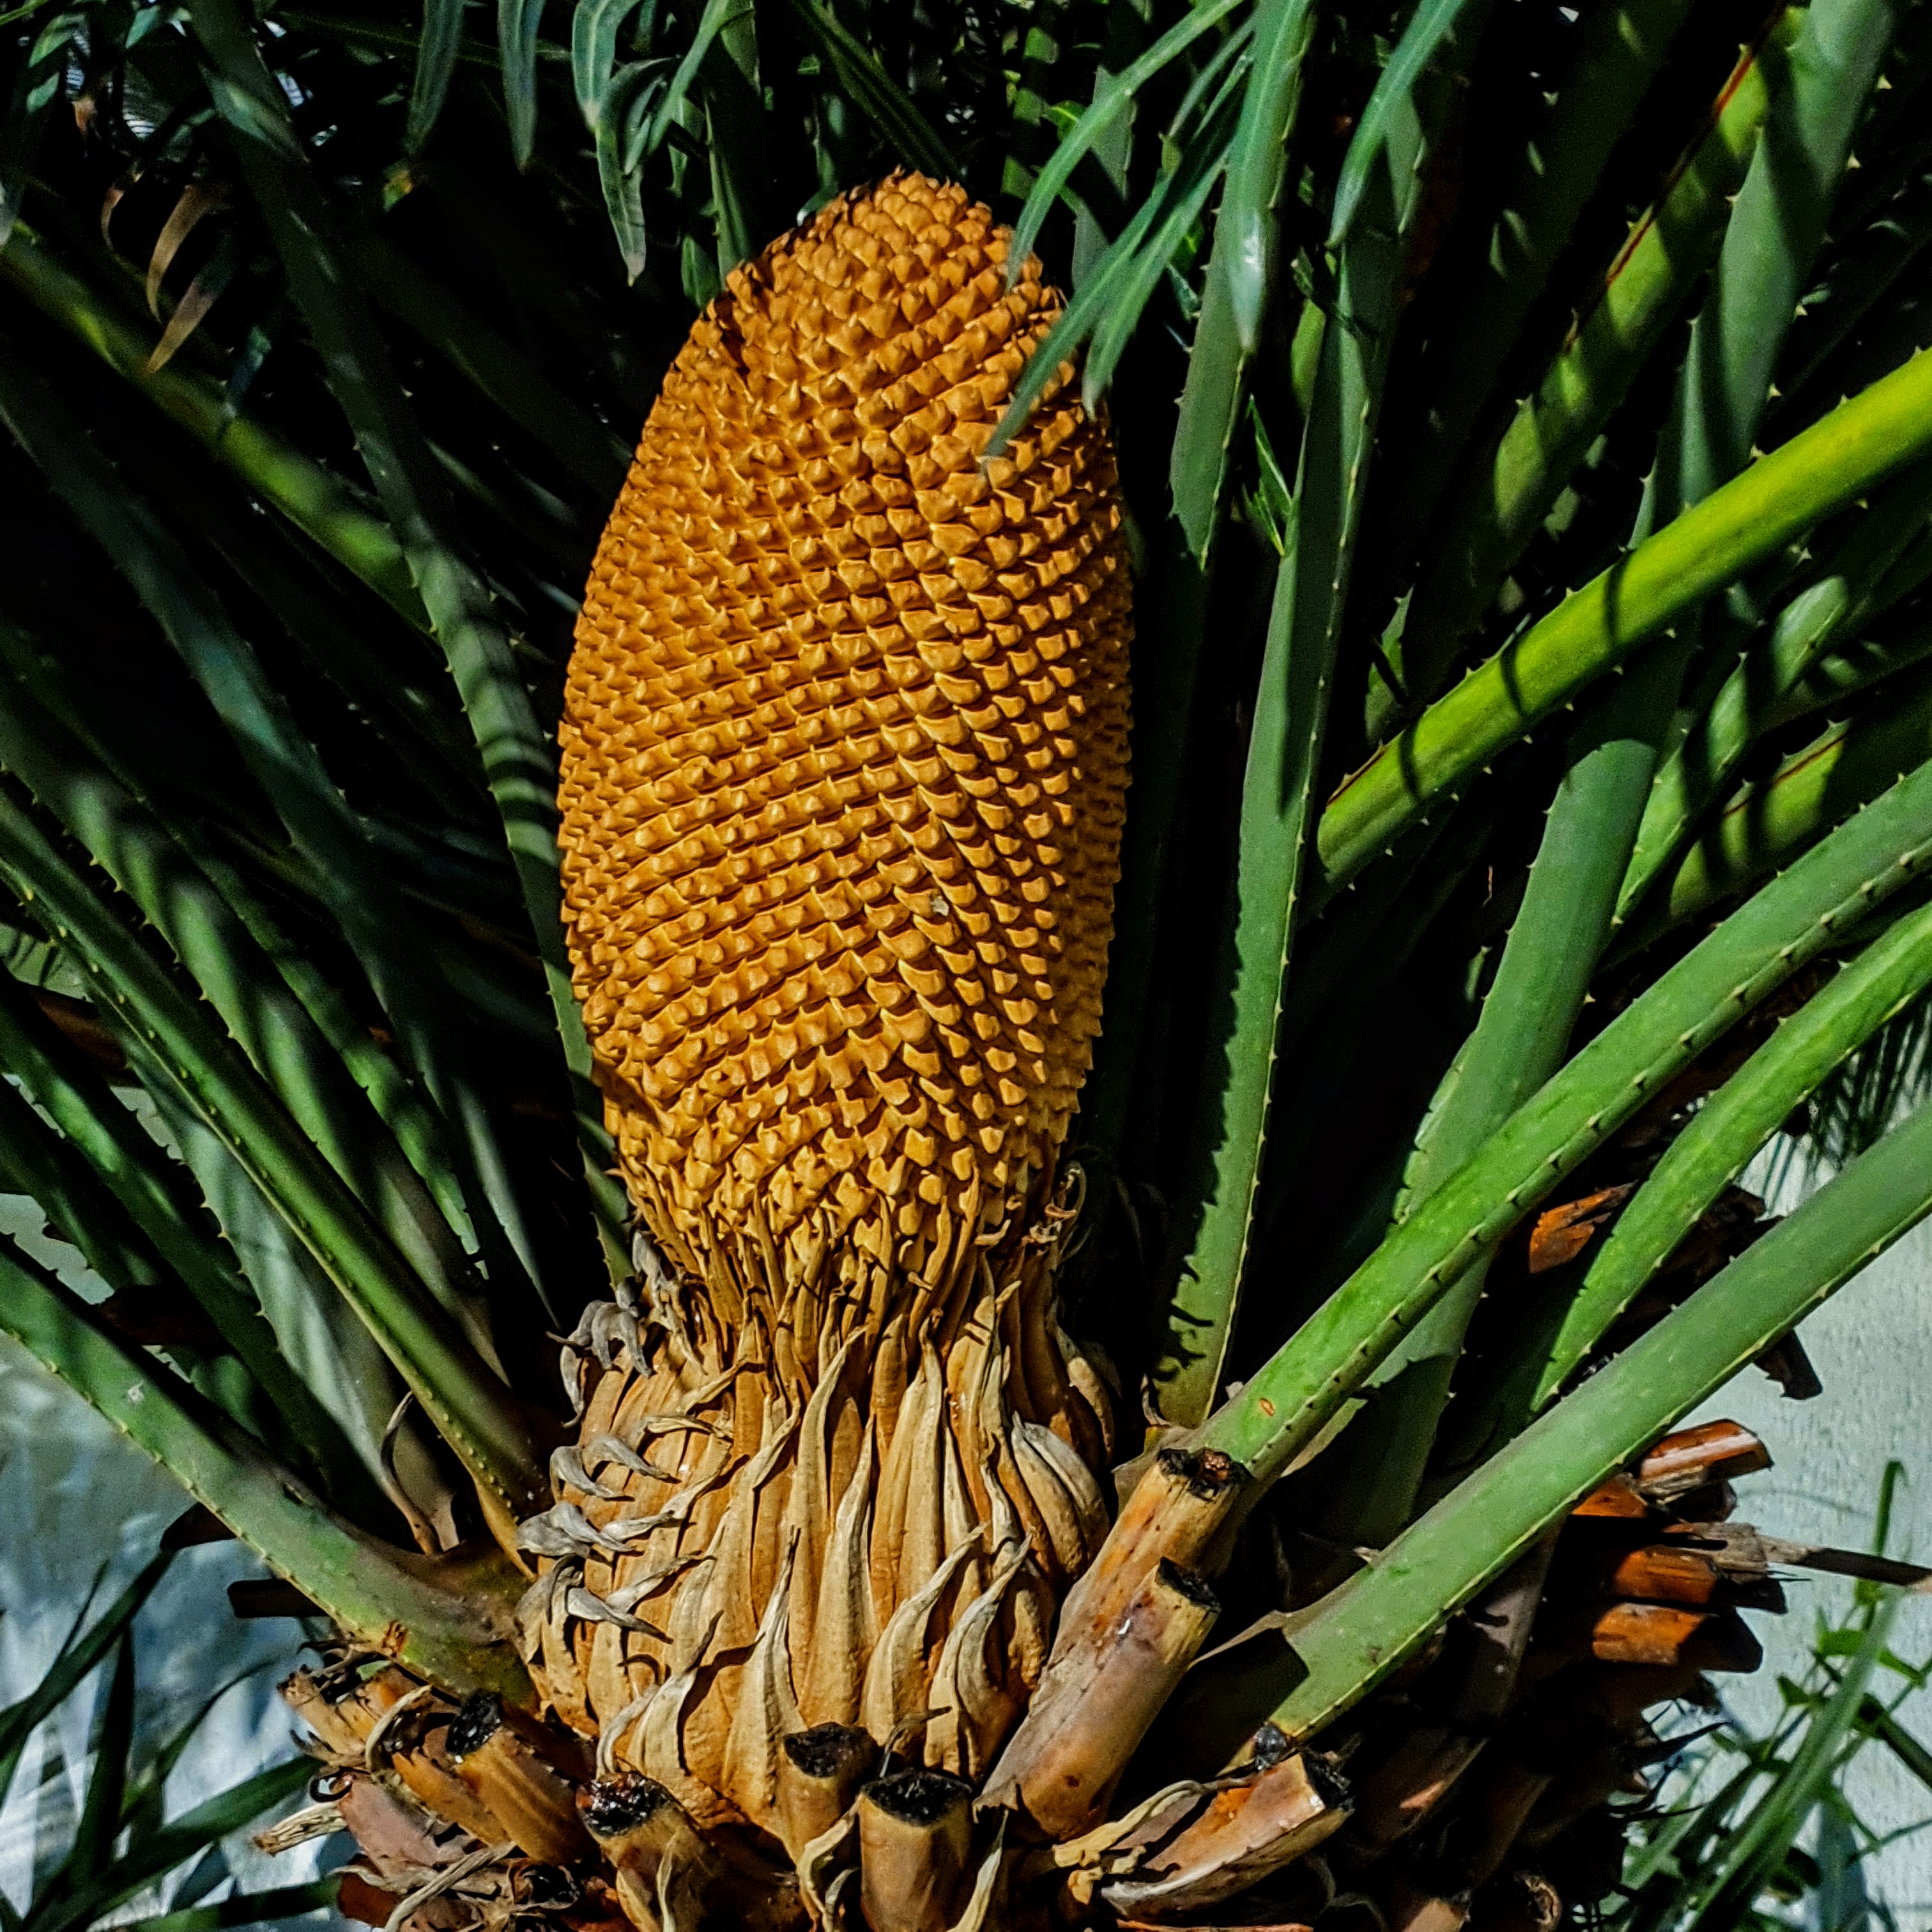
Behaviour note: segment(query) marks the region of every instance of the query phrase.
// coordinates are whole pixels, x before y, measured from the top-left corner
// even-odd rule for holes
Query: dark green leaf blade
[[[786,0],[790,15],[806,39],[830,64],[838,80],[881,136],[904,162],[940,180],[958,180],[962,171],[944,142],[914,100],[886,71],[870,49],[817,0]]]
[[[1371,176],[1415,84],[1466,10],[1480,13],[1482,0],[1422,0],[1378,81],[1351,142],[1336,190],[1328,245],[1336,248],[1351,231]]]
[[[124,1922],[118,1932],[226,1932],[226,1928],[299,1917],[335,1905],[341,1881],[339,1874],[332,1874],[312,1881],[253,1892],[238,1892],[212,1904],[188,1907],[145,1918]]]
[[[461,39],[465,0],[425,0],[416,70],[410,98],[404,138],[405,148],[412,154],[422,148],[441,115],[454,70]]]
[[[536,67],[544,0],[498,0],[498,30],[506,116],[509,127],[513,158],[518,170],[527,170],[533,158],[538,118]]]

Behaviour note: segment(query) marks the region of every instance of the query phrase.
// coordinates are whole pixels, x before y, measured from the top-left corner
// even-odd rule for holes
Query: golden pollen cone
[[[561,734],[565,908],[573,969],[623,1174],[644,1229],[647,1304],[584,1341],[580,1445],[559,1468],[560,1515],[530,1546],[552,1556],[527,1644],[556,1708],[602,1740],[606,1771],[633,1768],[663,1784],[702,1825],[738,1815],[778,1833],[779,1739],[808,1725],[862,1725],[878,1738],[927,1709],[926,1761],[976,1778],[1036,1677],[1054,1602],[1106,1527],[1093,1468],[1106,1451],[1106,1400],[1054,1317],[1052,1275],[1061,1226],[1052,1170],[1097,1034],[1126,784],[1130,589],[1112,448],[1066,368],[1004,456],[980,460],[1022,369],[1060,308],[1032,260],[1009,291],[1006,234],[959,189],[904,174],[842,198],[731,276],[670,369],[599,548],[580,619]]]
[[[566,914],[575,976],[627,1179],[666,1252],[700,1274],[713,1245],[744,1250],[760,1228],[802,1258],[822,1234],[867,1228],[880,1256],[1046,1167],[1070,1118],[1097,1028],[1126,780],[1129,585],[1107,434],[1064,383],[1003,458],[978,463],[1022,365],[1060,308],[1034,265],[1006,292],[1005,234],[959,190],[903,176],[836,202],[732,277],[671,368],[598,550],[578,627],[561,739]]]

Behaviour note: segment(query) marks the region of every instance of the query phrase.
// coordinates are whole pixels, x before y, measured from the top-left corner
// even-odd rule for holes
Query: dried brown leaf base
[[[1739,1612],[1783,1608],[1763,1538],[1731,1522],[1729,1480],[1767,1466],[1756,1438],[1728,1423],[1672,1436],[1586,1500],[1564,1526],[1453,1622],[1442,1642],[1306,1750],[1264,1725],[1243,1762],[1222,1778],[1170,1785],[1124,1808],[1081,1784],[1071,1726],[1058,1727],[1081,1816],[1116,1813],[1044,1844],[1036,1811],[924,1760],[929,1711],[880,1731],[837,1720],[782,1731],[766,1818],[698,1816],[669,1784],[613,1758],[611,1746],[478,1696],[460,1704],[378,1658],[343,1652],[283,1687],[326,1766],[316,1791],[356,1835],[362,1854],[344,1888],[344,1909],[392,1932],[500,1932],[513,1924],[589,1932],[700,1932],[706,1927],[833,1932],[1187,1932],[1315,1927],[1340,1932],[1551,1932],[1616,1886],[1629,1811],[1648,1794],[1645,1772],[1674,1749],[1650,1725],[1659,1706],[1713,1702],[1708,1672],[1754,1669],[1760,1654]],[[1139,1592],[1204,1606],[1155,1570]]]
[[[1454,1624],[1426,1667],[1367,1701],[1329,1740],[1354,1788],[1354,1815],[1324,1855],[1337,1896],[1313,1918],[1340,1932],[1544,1932],[1582,1916],[1619,1882],[1628,1820],[1650,1795],[1646,1772],[1682,1747],[1662,1740],[1650,1722],[1661,1706],[1714,1706],[1708,1673],[1755,1670],[1762,1654],[1740,1611],[1783,1610],[1783,1595],[1744,1538],[1712,1535],[1736,1504],[1729,1480],[1768,1466],[1763,1445],[1737,1425],[1724,1422],[1671,1436],[1585,1500],[1555,1539],[1506,1575]],[[1736,1548],[1746,1554],[1727,1564],[1716,1553]]]

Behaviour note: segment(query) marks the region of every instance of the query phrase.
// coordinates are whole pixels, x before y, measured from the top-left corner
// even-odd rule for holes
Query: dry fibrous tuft
[[[568,683],[561,796],[568,938],[609,1120],[640,1222],[643,1296],[590,1313],[566,1358],[580,1433],[554,1463],[558,1504],[524,1532],[546,1565],[522,1617],[526,1651],[554,1707],[598,1742],[600,1771],[657,1779],[700,1826],[739,1817],[784,1836],[784,1738],[828,1724],[912,1736],[915,1760],[976,1779],[1040,1676],[1055,1600],[1106,1533],[1096,1469],[1111,1448],[1102,1382],[1056,1321],[1053,1276],[1079,1184],[1056,1162],[1097,1030],[1126,785],[1130,590],[1112,448],[1065,368],[1004,456],[982,457],[1019,374],[1060,305],[1030,259],[1008,289],[1007,236],[961,190],[904,174],[841,199],[731,277],[668,373],[596,558]]]

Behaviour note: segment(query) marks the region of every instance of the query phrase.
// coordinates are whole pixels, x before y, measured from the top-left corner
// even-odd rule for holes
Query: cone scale
[[[1097,1481],[1111,1430],[1102,1384],[1055,1321],[1053,1278],[1073,1180],[1055,1166],[1097,1030],[1126,786],[1130,591],[1114,467],[1104,423],[1082,409],[1068,368],[1003,457],[980,460],[1018,376],[1060,308],[1030,259],[1008,288],[1006,236],[958,189],[902,175],[841,198],[730,278],[669,371],[593,565],[566,694],[560,797],[567,937],[607,1114],[640,1226],[640,1298],[580,1331],[566,1370],[581,1407],[578,1446],[557,1463],[559,1504],[526,1534],[543,1568],[524,1622],[532,1674],[559,1714],[598,1740],[600,1769],[657,1780],[703,1828],[742,1820],[778,1834],[782,1740],[810,1726],[855,1724],[938,1769],[976,1780],[1040,1677],[1056,1603],[1106,1532]]]

